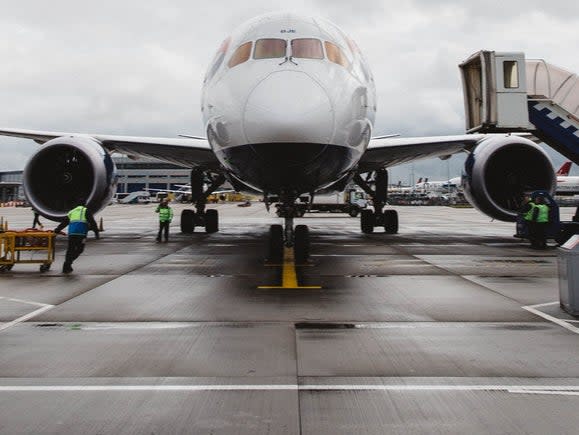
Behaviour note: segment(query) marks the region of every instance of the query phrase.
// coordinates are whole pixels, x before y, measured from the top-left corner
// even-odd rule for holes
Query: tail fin
[[[567,176],[569,175],[572,164],[572,162],[570,161],[566,161],[559,169],[556,173],[557,176]]]
[[[420,184],[422,181],[422,177],[420,177],[417,182],[417,184]]]

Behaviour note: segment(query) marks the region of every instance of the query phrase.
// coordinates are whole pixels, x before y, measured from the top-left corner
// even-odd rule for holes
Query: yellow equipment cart
[[[10,271],[16,263],[27,264],[40,264],[39,272],[45,272],[49,270],[54,259],[55,251],[54,239],[55,235],[53,232],[49,232],[33,230],[27,230],[23,231],[9,231],[0,233],[0,272]]]

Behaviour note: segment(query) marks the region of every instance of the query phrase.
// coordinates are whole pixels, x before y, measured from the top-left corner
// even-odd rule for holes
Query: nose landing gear
[[[293,248],[294,252],[294,258],[297,263],[304,263],[308,260],[310,251],[309,228],[305,225],[298,225],[294,227],[294,217],[299,216],[299,210],[295,203],[295,196],[285,198],[278,208],[278,214],[284,218],[284,226],[278,224],[270,226],[267,259],[270,262],[281,262],[284,257],[284,248]]]

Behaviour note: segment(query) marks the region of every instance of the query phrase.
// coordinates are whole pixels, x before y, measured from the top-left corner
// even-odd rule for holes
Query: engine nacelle
[[[550,158],[542,148],[525,138],[516,136],[495,136],[483,140],[467,158],[462,179],[465,196],[470,203],[482,212],[495,219],[506,221],[515,221],[525,194],[538,190],[544,190],[553,193],[556,186],[556,178]]]
[[[112,159],[97,140],[83,136],[58,137],[47,142],[34,154],[25,167],[23,178],[23,184],[26,196],[32,207],[45,217],[52,220],[62,220],[71,209],[77,205],[80,199],[86,200],[87,207],[94,213],[98,212],[109,203],[116,189],[117,178],[116,173],[116,168]]]

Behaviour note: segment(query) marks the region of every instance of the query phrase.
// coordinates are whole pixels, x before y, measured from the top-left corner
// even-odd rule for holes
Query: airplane
[[[556,173],[557,179],[556,191],[556,195],[561,196],[566,196],[579,195],[579,176],[569,176],[570,170],[572,165],[572,161],[566,161],[559,169]]]
[[[361,232],[368,234],[381,227],[387,235],[398,233],[398,212],[385,208],[388,191],[388,168],[414,160],[437,157],[443,160],[456,153],[467,152],[463,181],[466,196],[476,208],[495,219],[515,222],[524,192],[538,190],[554,191],[556,180],[550,159],[542,149],[527,138],[512,134],[473,134],[427,137],[372,136],[377,108],[375,79],[358,45],[336,25],[324,19],[282,12],[259,16],[239,26],[220,45],[203,81],[201,108],[206,137],[183,135],[179,138],[132,137],[1,128],[0,135],[32,139],[42,145],[29,160],[24,171],[24,185],[28,201],[46,218],[59,220],[83,197],[95,214],[107,204],[115,189],[116,170],[110,154],[115,151],[132,157],[147,156],[190,168],[194,208],[181,212],[181,232],[192,233],[196,226],[204,226],[207,233],[218,232],[218,214],[216,209],[206,209],[207,197],[227,180],[236,191],[262,194],[267,207],[271,197],[276,197],[284,225],[272,225],[269,230],[269,260],[281,259],[285,247],[294,249],[296,261],[305,261],[309,254],[309,231],[306,225],[293,226],[298,209],[296,202],[300,195],[344,190],[352,180],[372,198],[373,208],[361,212]],[[205,189],[204,182],[209,178],[211,182]]]
[[[461,185],[461,177],[455,177],[445,181],[430,181],[426,177],[424,181],[419,181],[415,184],[414,189],[426,189],[424,190],[433,189],[437,189],[446,188],[444,189],[452,188],[456,188]]]

